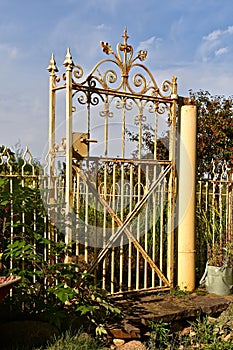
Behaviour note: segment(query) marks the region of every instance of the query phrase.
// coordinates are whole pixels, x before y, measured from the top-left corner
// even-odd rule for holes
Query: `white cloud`
[[[233,26],[228,26],[227,31],[226,29],[225,33],[232,34],[233,34]]]
[[[159,43],[163,41],[162,40],[161,38],[157,38],[154,36],[153,36],[149,38],[144,41],[141,41],[138,46],[136,50],[137,51],[141,50],[139,49],[145,49],[143,50],[148,49],[146,50],[150,49],[150,51],[152,47],[155,48],[153,47],[158,47]]]
[[[212,58],[221,56],[225,54],[230,51],[232,46],[231,44],[230,37],[233,33],[233,26],[228,26],[225,30],[217,29],[211,32],[207,35],[203,36],[203,40],[197,51],[197,54],[203,62],[207,62],[208,61]]]
[[[97,30],[109,30],[112,28],[108,26],[103,23],[100,24],[95,27]]]
[[[222,62],[217,65],[213,62],[202,63],[198,62],[194,62],[189,65],[155,72],[154,75],[160,88],[160,83],[165,79],[171,80],[171,78],[173,75],[177,76],[178,90],[178,94],[181,96],[189,96],[188,90],[191,89],[194,91],[198,91],[200,89],[209,91],[211,94],[224,95],[228,96],[232,95],[232,87],[233,71],[231,67],[231,63]]]
[[[0,44],[0,55],[4,57],[5,57],[5,59],[9,58],[12,59],[16,59],[18,57],[19,53],[19,51],[17,47],[9,45],[10,44]]]
[[[228,26],[228,27],[226,30],[222,30],[218,29],[213,31],[206,36],[203,37],[204,40],[209,41],[215,41],[219,39],[221,37],[225,35],[226,35],[230,34],[229,35],[233,34],[233,26]]]
[[[227,47],[223,47],[215,51],[215,56],[220,56],[227,53],[228,52],[228,48]]]
[[[222,32],[221,30],[214,30],[214,31],[210,33],[206,36],[203,37],[204,40],[209,41],[215,41],[221,36]]]

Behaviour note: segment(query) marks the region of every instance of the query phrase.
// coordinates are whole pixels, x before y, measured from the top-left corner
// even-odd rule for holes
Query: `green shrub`
[[[43,206],[38,189],[23,186],[15,180],[14,192],[9,191],[10,183],[8,179],[0,179],[1,190],[0,195],[0,212],[1,216],[0,229],[2,228],[3,238],[0,243],[0,255],[4,269],[4,274],[11,274],[21,276],[21,281],[14,289],[13,295],[5,299],[5,304],[9,304],[11,308],[16,310],[21,309],[23,318],[42,318],[51,323],[55,324],[58,328],[67,327],[67,319],[77,322],[87,327],[96,329],[96,336],[105,334],[104,323],[111,318],[120,314],[119,309],[114,306],[99,287],[94,285],[94,276],[86,273],[87,266],[83,263],[76,262],[66,263],[65,257],[72,257],[72,242],[69,246],[64,243],[64,236],[48,220],[45,227],[52,237],[56,237],[57,240],[43,236],[45,228]]]

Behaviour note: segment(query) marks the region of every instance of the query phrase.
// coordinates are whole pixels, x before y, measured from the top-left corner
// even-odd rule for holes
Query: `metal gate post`
[[[70,244],[72,240],[72,227],[71,218],[73,198],[72,183],[72,72],[74,64],[73,65],[72,57],[70,53],[70,49],[68,49],[64,63],[63,63],[66,68],[66,184],[65,191],[66,213],[66,220],[65,243]],[[66,257],[66,262],[69,262],[69,256]]]
[[[170,282],[170,286],[173,287],[174,283],[174,229],[175,193],[176,161],[176,129],[177,107],[177,101],[178,97],[177,92],[177,79],[174,75],[172,78],[172,82],[171,97],[173,100],[170,113],[170,123],[171,123],[170,127],[169,140],[170,138],[169,147],[169,160],[171,161],[172,167],[171,172],[169,177],[168,188],[168,212],[167,235],[167,275]]]
[[[49,150],[48,156],[49,182],[48,187],[49,185],[50,193],[49,199],[50,209],[54,205],[55,191],[54,179],[55,173],[55,156],[54,152],[55,140],[55,123],[56,125],[55,110],[56,96],[55,92],[56,82],[56,72],[58,72],[58,67],[57,69],[56,64],[53,53],[52,54],[48,68],[47,68],[50,74],[49,85],[49,146],[48,144]],[[51,221],[49,225],[48,238],[52,240],[54,239],[54,223]]]
[[[54,88],[56,85],[56,77],[55,72],[59,72],[56,66],[56,63],[54,59],[54,55],[52,54],[48,68],[47,68],[50,74],[49,85],[49,146],[48,144],[49,150],[49,167],[50,177],[52,176],[53,178],[55,172],[54,167],[54,155],[55,135],[55,92]]]
[[[179,174],[178,179],[179,183],[178,190],[178,286],[183,290],[192,291],[195,287],[195,186],[196,164],[196,106],[191,104],[181,106],[180,127]]]

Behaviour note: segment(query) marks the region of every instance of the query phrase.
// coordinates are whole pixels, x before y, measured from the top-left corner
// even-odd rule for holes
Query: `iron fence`
[[[197,180],[197,207],[196,214],[197,258],[198,276],[203,272],[207,258],[207,246],[212,246],[217,245],[220,247],[225,247],[232,243],[233,233],[233,169],[226,162],[218,163],[212,160],[210,172],[203,178]]]
[[[4,253],[6,245],[15,241],[24,240],[28,235],[34,238],[33,245],[35,250],[42,254],[45,261],[49,262],[50,240],[64,239],[62,228],[64,215],[63,211],[65,203],[64,192],[65,181],[62,173],[54,178],[54,196],[56,207],[45,208],[43,203],[49,203],[47,199],[43,201],[43,196],[48,196],[48,177],[39,175],[39,165],[33,161],[30,151],[26,149],[20,160],[13,159],[6,148],[0,156],[0,180],[1,186],[0,201],[0,226],[1,230],[0,247],[0,253]],[[233,175],[232,170],[225,162],[217,166],[213,161],[211,172],[197,182],[196,238],[197,250],[197,277],[201,277],[206,261],[206,242],[232,243],[233,227]],[[154,160],[150,162],[141,160],[136,164],[114,162],[110,158],[102,168],[98,169],[97,161],[93,160],[92,168],[88,163],[88,168],[98,172],[98,176],[94,176],[99,195],[111,206],[121,219],[125,219],[125,208],[130,207],[131,212],[141,198],[148,190],[149,184],[153,181],[158,165]],[[82,226],[82,230],[74,230],[74,239],[73,255],[90,266],[95,260],[108,238],[115,233],[117,225],[107,210],[97,199],[81,176],[76,173],[73,178],[75,218],[75,229]],[[118,291],[143,289],[162,285],[163,280],[151,269],[147,260],[141,258],[137,249],[132,243],[124,245],[123,239],[118,246],[111,247],[99,266],[94,271],[96,283],[101,281],[101,287],[105,288],[111,293]],[[166,251],[164,247],[166,239],[166,202],[168,187],[166,175],[137,218],[129,224],[131,230],[145,251],[155,263],[162,272],[166,268]],[[102,241],[90,246],[90,233]],[[16,262],[12,259],[7,259],[8,268],[14,269]],[[39,243],[33,235],[38,235],[44,238],[43,244]],[[21,263],[21,269],[25,268],[26,261],[22,256]],[[32,268],[32,282],[36,282],[36,278]],[[109,181],[107,174],[110,178],[110,186],[105,185]],[[50,225],[55,220],[57,226]],[[97,235],[100,229],[103,235]],[[141,166],[141,174],[137,173]],[[139,230],[144,230],[143,234]]]

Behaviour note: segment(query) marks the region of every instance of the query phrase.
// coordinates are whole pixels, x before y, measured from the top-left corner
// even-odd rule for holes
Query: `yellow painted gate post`
[[[72,226],[71,217],[73,201],[72,176],[72,142],[73,144],[72,135],[72,72],[74,64],[73,65],[72,57],[70,53],[70,49],[68,49],[64,63],[63,63],[66,68],[66,187],[65,191],[66,211],[66,225],[65,242],[67,245],[71,243],[72,239]],[[66,263],[70,262],[70,257],[68,254],[65,259]]]
[[[58,69],[55,61],[53,53],[52,56],[50,60],[49,67],[47,68],[50,74],[49,89],[49,166],[50,176],[54,176],[55,171],[54,168],[54,155],[55,135],[55,92],[54,88],[56,85],[56,77],[55,73],[58,72]]]
[[[197,114],[195,105],[191,104],[181,106],[180,125],[180,139],[179,162],[179,172],[178,179],[179,183],[178,188],[178,282],[178,286],[183,290],[191,291],[195,289],[195,187],[196,165],[196,122]]]
[[[55,113],[56,97],[55,93],[56,81],[56,72],[59,72],[55,62],[54,55],[52,54],[48,68],[47,68],[50,74],[49,87],[49,159],[48,157],[49,165],[49,187],[50,191],[49,202],[49,210],[53,211],[54,204],[55,200],[55,187],[54,183],[55,173],[55,157],[54,153],[55,139],[55,126],[56,122]],[[48,234],[48,238],[53,241],[54,239],[54,223],[50,219]]]

